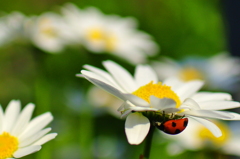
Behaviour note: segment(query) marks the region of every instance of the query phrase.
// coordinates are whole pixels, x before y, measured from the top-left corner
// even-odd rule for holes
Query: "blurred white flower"
[[[184,132],[178,135],[170,137],[164,134],[163,135],[170,140],[170,142],[167,147],[167,150],[170,155],[177,155],[185,151],[190,150],[194,151],[206,149],[211,150],[217,150],[222,153],[240,156],[240,152],[239,150],[240,148],[239,121],[234,121],[239,125],[235,125],[234,129],[238,129],[238,132],[236,132],[228,125],[222,122],[218,121],[214,121],[215,124],[220,128],[222,132],[222,136],[217,138],[218,137],[213,136],[210,131],[197,122],[193,120],[192,120],[190,121],[189,121],[188,125]]]
[[[66,45],[70,45],[74,40],[75,36],[71,29],[67,23],[60,15],[54,13],[48,12],[39,16],[31,17],[26,26],[26,29],[27,35],[34,45],[35,45],[39,48],[47,52],[53,53],[57,53],[62,51],[66,46]]]
[[[89,65],[83,67],[88,70],[82,70],[78,76],[85,78],[94,84],[124,101],[124,104],[119,109],[122,113],[122,117],[127,115],[125,126],[125,130],[129,144],[140,144],[147,135],[150,128],[150,124],[154,121],[149,121],[148,112],[150,112],[150,115],[155,118],[174,116],[185,117],[196,120],[202,124],[211,131],[214,135],[218,137],[222,135],[221,131],[215,124],[205,118],[212,118],[226,120],[240,120],[240,115],[236,113],[221,111],[220,110],[235,108],[240,106],[240,102],[231,101],[232,99],[230,94],[224,93],[198,92],[198,91],[203,85],[203,81],[199,80],[194,80],[187,82],[183,82],[175,78],[168,78],[162,82],[159,81],[154,71],[148,65],[137,65],[134,76],[132,76],[129,72],[119,65],[111,61],[106,61],[102,63],[108,72]]]
[[[42,129],[52,121],[53,117],[49,112],[42,114],[30,121],[34,107],[34,104],[29,104],[20,112],[21,106],[20,101],[16,100],[12,100],[8,105],[4,114],[1,106],[0,108],[0,159],[13,158],[20,158],[40,150],[42,145],[47,142],[55,138],[57,134],[54,133],[46,134],[51,131],[51,128]]]
[[[170,77],[176,76],[180,78],[185,81],[196,79],[203,79],[206,83],[205,87],[209,89],[231,91],[235,91],[239,88],[236,82],[240,82],[240,59],[236,57],[232,57],[226,53],[222,53],[209,58],[186,58],[185,60],[177,62],[169,58],[163,58],[162,60],[153,62],[152,65],[158,75],[159,79],[164,79]]]
[[[119,118],[120,116],[119,112],[117,111],[120,105],[121,107],[122,103],[122,100],[116,98],[107,92],[95,86],[94,86],[90,88],[87,94],[88,102],[89,100],[90,104],[97,108],[102,108],[106,110],[109,113],[114,116]]]
[[[0,18],[0,46],[2,46],[10,43],[20,38],[23,38],[24,34],[23,35],[24,29],[24,25],[26,17],[21,13],[19,12],[13,12],[11,13],[6,15]]]
[[[96,8],[92,7],[87,8],[83,10],[78,9],[75,5],[71,4],[66,4],[62,9],[63,14],[66,19],[68,24],[71,25],[73,30],[75,30],[76,34],[79,38],[81,43],[88,49],[93,52],[98,53],[111,53],[122,58],[134,63],[140,63],[145,61],[147,56],[155,55],[158,51],[158,47],[156,43],[152,40],[151,36],[144,32],[136,30],[136,20],[133,18],[123,18],[116,15],[105,15]]]

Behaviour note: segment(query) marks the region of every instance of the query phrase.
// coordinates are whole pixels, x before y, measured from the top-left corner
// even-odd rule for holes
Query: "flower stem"
[[[145,141],[145,146],[143,156],[144,159],[149,159],[150,155],[151,148],[153,135],[155,127],[156,126],[151,125],[150,128],[150,129]]]

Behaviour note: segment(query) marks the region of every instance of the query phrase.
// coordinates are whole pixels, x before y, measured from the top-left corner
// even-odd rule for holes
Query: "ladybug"
[[[166,133],[171,135],[175,135],[180,133],[187,127],[188,123],[188,118],[184,118],[180,119],[173,119],[165,121],[161,123],[156,123],[156,127],[162,131]]]

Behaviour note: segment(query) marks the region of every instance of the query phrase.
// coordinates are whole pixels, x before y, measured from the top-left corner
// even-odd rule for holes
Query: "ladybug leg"
[[[165,121],[165,111],[163,111],[163,121]]]
[[[172,120],[174,117],[174,113],[172,113],[170,117]]]

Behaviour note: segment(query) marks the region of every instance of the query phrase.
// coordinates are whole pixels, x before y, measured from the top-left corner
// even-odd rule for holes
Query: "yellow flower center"
[[[208,129],[203,126],[200,128],[199,133],[200,134],[198,134],[200,138],[206,141],[209,141],[216,146],[220,146],[226,143],[226,142],[230,137],[230,132],[226,125],[218,123],[214,123],[221,129],[222,133],[222,136],[218,137],[218,138],[213,135]]]
[[[41,20],[40,23],[40,29],[41,33],[42,33],[50,38],[54,38],[58,36],[58,35],[55,29],[52,25],[51,22],[52,24],[51,20],[50,20],[46,18],[45,18]]]
[[[3,132],[0,136],[0,159],[4,159],[13,157],[13,153],[18,149],[18,139],[16,137],[12,136],[8,133],[7,132]]]
[[[93,29],[89,29],[88,33],[88,37],[89,41],[94,42],[98,41],[102,41],[104,43],[105,49],[106,51],[110,51],[110,52],[114,50],[116,46],[116,41],[117,41],[115,36],[99,28],[91,28]]]
[[[190,67],[186,67],[181,70],[179,74],[180,78],[185,81],[189,81],[199,79],[205,79],[202,77],[204,77],[202,73],[197,69],[193,67],[189,66]]]
[[[98,40],[103,40],[104,38],[104,33],[101,29],[97,28],[93,28],[95,29],[90,29],[88,33],[89,39],[93,41]]]
[[[162,85],[161,82],[157,83],[158,84],[153,84],[153,82],[151,82],[141,87],[132,93],[132,94],[137,96],[143,99],[149,103],[150,103],[150,96],[152,96],[152,95],[159,98],[169,98],[175,101],[176,103],[176,108],[178,108],[180,106],[181,102],[179,98],[175,92],[171,90],[171,87],[166,85]]]

